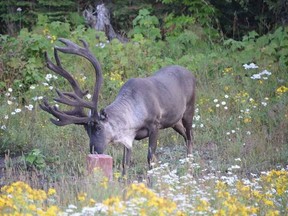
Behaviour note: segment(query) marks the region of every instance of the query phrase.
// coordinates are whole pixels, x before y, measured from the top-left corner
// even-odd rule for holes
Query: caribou
[[[106,148],[109,143],[119,143],[124,145],[124,149],[122,167],[123,165],[122,173],[125,174],[130,162],[132,145],[134,140],[141,140],[148,137],[149,142],[147,158],[149,167],[151,168],[151,163],[154,158],[157,145],[157,138],[160,129],[172,128],[184,138],[187,149],[187,154],[192,154],[192,122],[194,113],[195,99],[195,87],[196,83],[195,78],[192,73],[183,67],[177,65],[173,65],[162,68],[153,75],[145,78],[131,78],[122,86],[115,100],[105,108],[98,111],[98,102],[99,94],[103,81],[102,70],[97,58],[90,52],[88,44],[84,40],[80,40],[84,46],[80,46],[68,39],[60,38],[59,41],[63,43],[62,47],[54,46],[54,55],[56,64],[52,62],[47,53],[45,53],[46,64],[48,68],[64,78],[69,82],[74,92],[62,92],[56,89],[59,98],[54,98],[54,101],[73,107],[73,109],[65,111],[60,110],[57,106],[50,105],[46,97],[40,105],[40,108],[56,117],[50,119],[56,126],[63,126],[71,124],[83,125],[89,137],[90,149],[90,153],[103,154]],[[84,97],[88,94],[88,90],[82,91],[78,83],[69,72],[63,68],[59,57],[58,52],[77,55],[86,58],[92,65],[95,71],[95,83],[92,100],[85,100]]]

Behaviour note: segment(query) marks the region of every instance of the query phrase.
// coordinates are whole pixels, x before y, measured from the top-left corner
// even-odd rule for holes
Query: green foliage
[[[0,74],[0,79],[5,81],[6,86],[2,86],[1,91],[10,87],[18,91],[19,95],[27,91],[32,84],[36,84],[44,76],[41,76],[44,67],[43,63],[43,59],[44,51],[50,48],[51,44],[49,40],[43,35],[36,34],[30,33],[26,29],[22,29],[18,37],[19,38],[7,37],[1,37],[1,42],[2,40],[4,46],[2,48],[4,52],[0,54],[1,58],[0,62],[3,68],[3,73]]]
[[[182,33],[183,33],[184,30],[189,29],[189,27],[190,27],[195,24],[195,18],[191,16],[182,15],[180,16],[174,16],[176,15],[172,13],[165,17],[164,23],[165,22],[164,28],[168,30],[166,30],[166,35],[169,36],[177,36]]]
[[[155,16],[151,16],[149,10],[145,9],[141,9],[140,11],[139,9],[139,14],[133,21],[133,29],[131,33],[130,33],[132,36],[137,34],[141,34],[145,37],[149,39],[154,40],[161,38],[161,36],[159,26],[159,21],[157,17]]]
[[[241,158],[242,163],[241,173],[259,172],[270,167],[274,167],[279,164],[284,166],[287,161],[287,93],[288,89],[287,78],[287,28],[280,28],[266,35],[260,35],[254,30],[238,41],[230,39],[221,44],[207,42],[203,28],[193,24],[192,17],[183,17],[175,32],[167,34],[165,40],[158,40],[155,35],[146,33],[141,23],[148,19],[149,23],[159,30],[157,22],[150,22],[151,14],[144,11],[135,23],[143,32],[133,34],[133,40],[122,44],[118,40],[108,41],[103,32],[96,32],[92,29],[86,29],[82,24],[71,30],[71,24],[58,22],[47,23],[44,15],[39,20],[38,26],[31,31],[23,29],[17,38],[1,35],[0,71],[1,84],[0,153],[4,154],[8,152],[12,155],[25,155],[26,163],[37,168],[32,171],[41,173],[42,182],[65,183],[66,193],[75,194],[80,186],[71,181],[71,177],[76,178],[85,174],[85,158],[88,152],[88,138],[83,127],[77,126],[57,127],[49,121],[50,115],[41,111],[39,105],[44,95],[54,106],[55,88],[65,91],[71,91],[71,87],[64,78],[57,77],[45,67],[43,54],[46,50],[54,62],[52,46],[63,46],[56,38],[65,37],[81,45],[79,38],[88,41],[90,49],[100,62],[103,70],[104,82],[99,101],[101,108],[109,104],[115,97],[123,83],[132,77],[145,77],[162,67],[171,64],[179,64],[191,70],[197,79],[197,104],[193,125],[195,141],[193,154],[202,165],[208,169],[213,166],[224,173],[236,158]],[[157,149],[159,160],[165,163],[173,161],[171,168],[179,166],[178,160],[185,157],[186,152],[183,139],[172,130],[160,131],[159,148]],[[82,89],[87,89],[91,92],[94,86],[95,74],[91,65],[86,59],[73,55],[59,53],[63,67],[71,73],[78,82]],[[135,143],[128,180],[147,179],[146,170],[147,140]],[[117,147],[110,145],[106,153],[113,156],[115,170],[120,173],[122,156],[122,146]],[[265,70],[272,74],[258,79],[251,79]],[[259,68],[245,69],[242,65],[254,62]],[[171,18],[171,27],[177,19],[176,15]],[[195,175],[200,175],[203,170],[195,169]],[[183,168],[179,173],[186,173]],[[59,109],[70,109],[66,106]]]
[[[229,47],[233,51],[226,54],[231,58],[231,57],[238,61],[239,63],[243,63],[251,61],[258,61],[262,59],[267,59],[266,64],[267,65],[271,64],[278,61],[282,69],[286,68],[288,65],[287,56],[288,58],[288,27],[284,28],[280,27],[274,33],[270,33],[266,35],[260,36],[254,31],[250,32],[248,35],[243,37],[242,41],[236,41],[232,39],[227,39],[229,40],[224,41],[224,45]],[[240,55],[238,54],[240,50]]]
[[[33,167],[40,170],[44,168],[45,168],[46,164],[45,161],[45,157],[41,151],[40,149],[34,149],[24,157],[26,163],[28,167]]]

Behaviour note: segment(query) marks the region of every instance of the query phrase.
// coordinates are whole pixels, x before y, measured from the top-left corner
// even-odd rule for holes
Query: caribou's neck
[[[115,101],[105,108],[105,112],[106,112],[108,117],[108,121],[107,123],[109,126],[110,135],[111,139],[110,140],[113,144],[113,142],[117,143],[121,143],[127,147],[127,148],[131,148],[133,140],[134,140],[138,125],[137,124],[137,120],[135,123],[135,118],[133,110],[133,106],[130,102],[129,100],[125,100],[125,98],[117,98]]]

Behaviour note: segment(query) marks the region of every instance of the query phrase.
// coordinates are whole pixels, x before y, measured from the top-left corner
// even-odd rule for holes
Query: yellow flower
[[[244,123],[248,123],[252,122],[252,119],[248,117],[247,117],[245,118],[244,119]]]
[[[46,35],[49,33],[49,29],[45,28],[43,31],[43,34]]]
[[[108,184],[109,180],[107,177],[104,177],[100,184],[104,189],[107,189],[108,188]]]
[[[279,86],[281,87],[277,88],[276,93],[281,95],[282,94],[288,91],[288,88],[285,86]]]
[[[228,68],[224,68],[224,73],[229,73],[233,71],[233,68],[231,67],[226,67]]]
[[[30,204],[29,206],[28,204],[28,209],[32,211],[36,211],[37,209],[36,205],[34,204]]]
[[[91,206],[95,205],[96,201],[92,198],[89,200],[89,205]]]
[[[266,199],[263,200],[263,201],[267,207],[268,206],[273,207],[274,205],[273,201]]]
[[[48,193],[47,191],[48,196],[52,196],[52,195],[56,194],[56,190],[53,188],[49,188]]]
[[[225,89],[223,90],[227,92],[230,88],[229,86],[225,86],[224,88]]]
[[[85,193],[82,193],[78,194],[78,200],[81,201],[81,202],[86,200],[87,194]]]

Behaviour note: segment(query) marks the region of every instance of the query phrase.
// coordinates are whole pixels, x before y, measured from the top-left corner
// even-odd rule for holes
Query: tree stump
[[[110,14],[104,3],[102,4],[97,5],[95,10],[92,9],[94,8],[85,9],[83,12],[83,16],[88,26],[98,31],[106,32],[105,33],[106,35],[109,41],[110,41],[115,38],[116,38],[121,42],[128,42],[127,38],[122,37],[121,35],[115,32],[110,21]]]
[[[93,173],[94,169],[96,168],[100,168],[103,172],[104,176],[105,175],[111,182],[113,178],[113,173],[112,169],[113,163],[113,159],[111,156],[103,154],[89,154],[87,157],[87,170],[89,174]]]

